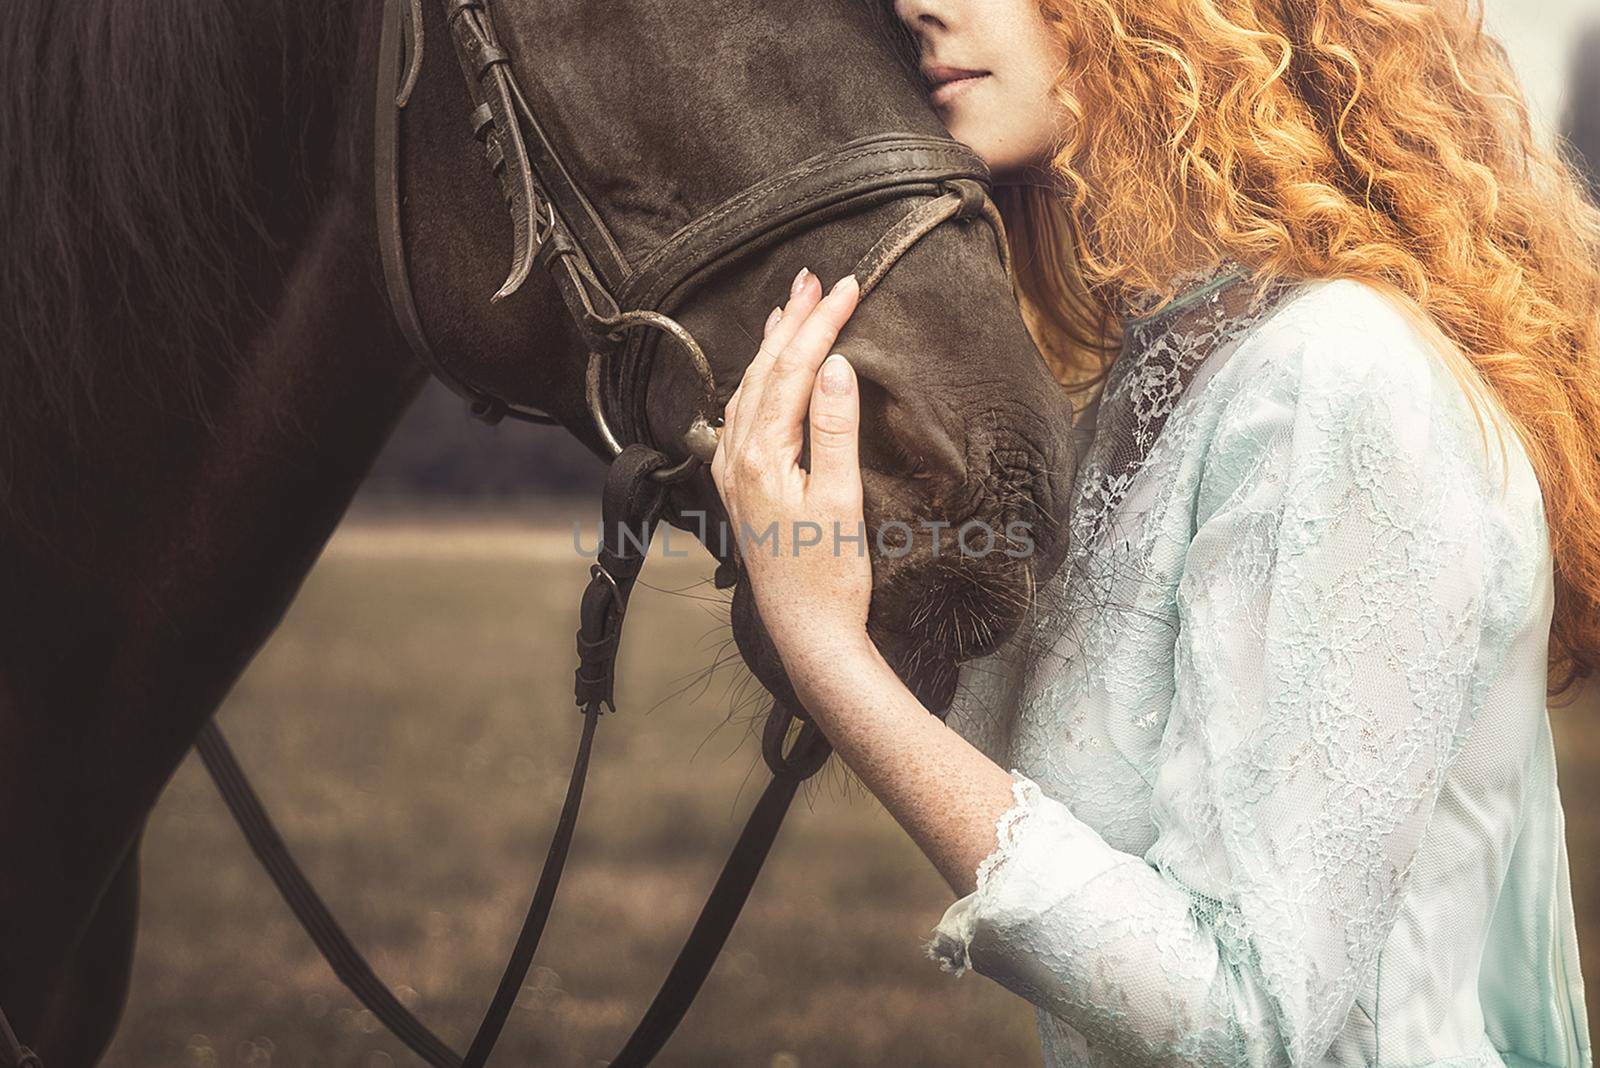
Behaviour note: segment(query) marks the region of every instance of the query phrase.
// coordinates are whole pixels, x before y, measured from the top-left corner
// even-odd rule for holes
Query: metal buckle
[[[623,602],[619,587],[615,579],[604,566],[597,562],[592,564],[590,570],[591,578],[602,578],[611,588],[614,603],[621,607]]]

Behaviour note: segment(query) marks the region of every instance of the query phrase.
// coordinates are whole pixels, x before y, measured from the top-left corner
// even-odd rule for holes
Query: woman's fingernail
[[[801,291],[804,285],[809,272],[807,268],[802,267],[793,280],[790,291],[790,297],[797,296]]]
[[[852,272],[838,279],[829,292],[830,296],[836,293],[852,288],[859,288],[859,283]]]
[[[845,357],[838,353],[833,353],[824,361],[821,371],[821,387],[823,392],[832,395],[843,395],[848,393],[850,389],[851,370]]]
[[[782,308],[775,306],[769,314],[764,327],[764,333],[769,333],[782,317]]]

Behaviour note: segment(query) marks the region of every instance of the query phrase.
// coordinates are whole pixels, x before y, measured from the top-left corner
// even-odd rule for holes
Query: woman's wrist
[[[894,672],[870,640],[812,645],[820,654],[792,675],[798,696],[839,757],[915,840],[958,896],[973,892],[978,865],[994,850],[996,820],[1014,801],[1011,774],[929,711]]]
[[[898,677],[863,629],[817,647],[813,652],[798,658],[794,664],[785,664],[795,693],[812,718],[825,727],[831,714],[841,710],[847,702],[860,701],[865,695],[878,691],[885,682],[900,685]]]

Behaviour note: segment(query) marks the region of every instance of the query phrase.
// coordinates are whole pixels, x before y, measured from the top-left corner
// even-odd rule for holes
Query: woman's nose
[[[932,27],[947,28],[948,4],[939,0],[895,0],[894,9],[897,16],[913,31],[922,31]]]

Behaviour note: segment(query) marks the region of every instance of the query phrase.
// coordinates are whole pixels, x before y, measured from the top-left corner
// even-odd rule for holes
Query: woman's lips
[[[988,71],[948,67],[935,65],[926,69],[924,73],[931,86],[929,100],[935,107],[944,106],[969,89],[980,80],[990,75]]]

